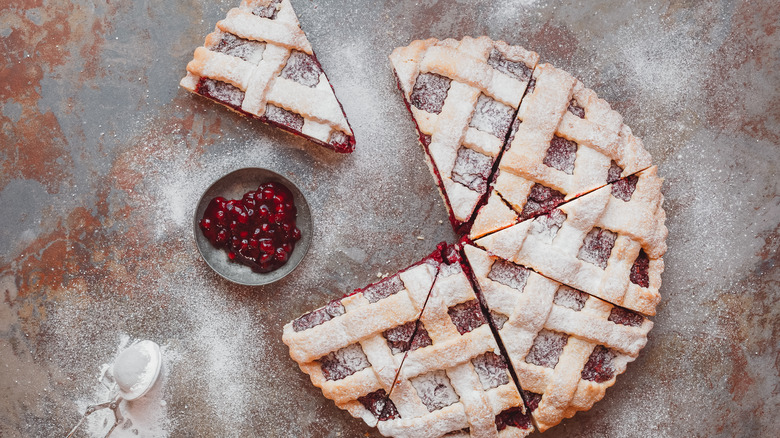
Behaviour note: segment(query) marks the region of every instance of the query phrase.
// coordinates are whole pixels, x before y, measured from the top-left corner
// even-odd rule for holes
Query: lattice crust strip
[[[426,155],[426,159],[450,213],[451,221],[456,229],[470,220],[477,205],[486,192],[496,158],[500,155],[507,135],[538,58],[536,53],[485,37],[475,38],[466,37],[460,41],[449,39],[441,41],[434,39],[413,42],[408,46],[395,49],[390,56],[399,87],[416,124]]]
[[[490,196],[475,218],[469,237],[475,239],[523,220],[548,212],[558,204],[649,167],[652,159],[640,140],[632,135],[630,128],[623,124],[621,116],[610,108],[609,104],[569,74],[548,64],[541,64],[536,67],[526,95],[522,100],[506,151],[501,159]]]
[[[291,356],[310,377],[313,384],[321,389],[326,397],[333,400],[339,408],[347,410],[354,416],[362,419],[371,426],[375,426],[404,357],[411,345],[414,330],[437,274],[443,264],[441,248],[419,263],[379,282],[358,290],[354,294],[332,302],[321,308],[306,314],[285,325],[283,332],[283,342],[289,347]]]
[[[526,412],[522,399],[499,349],[468,278],[459,264],[452,264],[441,268],[421,318],[415,338],[419,348],[408,353],[387,404],[392,407],[392,415],[385,415],[378,423],[379,430],[386,436],[423,438],[428,437],[524,437],[534,429]]]
[[[606,389],[615,383],[617,375],[625,371],[626,364],[634,360],[647,342],[647,334],[654,324],[641,315],[612,305],[595,297],[560,284],[526,268],[501,259],[473,246],[467,245],[464,251],[478,283],[482,297],[507,352],[538,428],[543,431],[580,411],[587,410],[604,397]]]
[[[226,18],[218,22],[214,31],[206,37],[205,45],[195,50],[194,58],[187,66],[187,75],[179,82],[183,88],[216,101],[239,113],[260,119],[340,152],[351,152],[354,148],[354,137],[340,104],[299,23],[289,0],[243,0],[240,6],[229,11]]]
[[[664,265],[662,257],[665,252],[667,231],[661,191],[662,179],[657,177],[657,167],[652,167],[562,205],[550,213],[515,225],[477,240],[476,244],[492,254],[530,268],[548,277],[617,305],[648,315],[654,315],[656,306],[660,299],[659,289]]]

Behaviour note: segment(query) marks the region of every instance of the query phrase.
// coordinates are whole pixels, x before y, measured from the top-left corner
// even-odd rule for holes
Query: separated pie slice
[[[420,320],[412,343],[420,347],[409,352],[401,368],[388,402],[394,407],[393,415],[379,419],[378,428],[386,436],[418,438],[433,437],[524,437],[534,430],[517,387],[510,374],[508,365],[501,353],[469,279],[460,262],[441,266]],[[456,259],[455,247],[451,247],[450,260]]]
[[[662,180],[656,174],[658,169],[654,166],[566,203],[546,214],[520,223],[476,240],[475,244],[491,254],[532,269],[545,276],[620,306],[648,315],[654,315],[656,306],[660,299],[659,289],[664,265],[662,257],[665,252],[667,231],[661,190]]]
[[[610,304],[604,301],[551,280],[527,268],[488,254],[484,250],[468,245],[463,249],[480,289],[480,294],[512,364],[534,420],[540,431],[544,431],[580,411],[587,410],[604,397],[606,389],[614,384],[617,375],[625,371],[627,363],[634,360],[647,341],[647,334],[654,324],[641,315]]]
[[[501,158],[487,203],[477,212],[469,237],[475,239],[529,218],[549,212],[559,204],[651,166],[651,158],[639,139],[633,136],[630,129],[622,123],[622,117],[610,108],[607,102],[598,98],[595,93],[569,74],[548,64],[541,64],[536,67],[512,128],[506,151]]]
[[[339,152],[352,152],[354,148],[354,137],[341,106],[297,19],[289,0],[243,0],[240,6],[229,11],[226,18],[218,22],[214,32],[207,36],[204,46],[195,50],[194,58],[187,66],[187,75],[179,83],[184,88],[220,103],[235,111],[281,128]]]
[[[460,41],[449,39],[441,41],[434,39],[413,41],[409,46],[396,48],[390,56],[399,88],[415,122],[428,164],[449,212],[451,222],[456,231],[467,231],[475,210],[487,192],[495,162],[503,150],[506,138],[538,58],[536,53],[482,36],[476,39],[467,37]]]

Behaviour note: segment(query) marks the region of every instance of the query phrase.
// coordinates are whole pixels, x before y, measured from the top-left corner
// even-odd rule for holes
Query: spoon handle
[[[115,423],[111,430],[109,430],[109,435],[116,426],[120,423],[122,418],[120,413],[118,411],[118,407],[119,403],[122,399],[121,397],[117,396],[114,400],[95,405],[88,406],[84,414],[79,421],[65,438],[71,438],[78,428],[81,426],[88,416],[97,411],[102,409],[109,408],[113,410],[115,415]]]

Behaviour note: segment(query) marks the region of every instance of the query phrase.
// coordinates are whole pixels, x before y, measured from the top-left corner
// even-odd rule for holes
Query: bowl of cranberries
[[[213,183],[202,196],[195,211],[194,223],[196,244],[206,263],[221,276],[239,284],[256,286],[275,282],[293,271],[303,258],[311,242],[312,226],[309,206],[300,190],[290,181],[278,173],[263,168],[244,168],[232,172]]]

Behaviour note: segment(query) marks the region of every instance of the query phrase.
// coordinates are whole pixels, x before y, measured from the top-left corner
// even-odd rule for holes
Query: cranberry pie
[[[654,315],[656,305],[660,300],[659,289],[664,265],[662,257],[666,250],[666,238],[665,213],[662,207],[661,179],[656,176],[657,168],[652,167],[636,174],[625,178],[564,204],[544,215],[525,221],[479,239],[474,242],[493,255],[533,269],[550,278],[620,306],[649,315]]]
[[[647,334],[654,324],[641,315],[612,305],[604,301],[544,277],[527,268],[499,258],[471,245],[466,245],[464,251],[479,286],[481,295],[517,376],[532,415],[538,428],[543,431],[574,415],[578,411],[587,410],[604,396],[606,389],[614,384],[617,375],[625,371],[626,364],[634,360],[647,341]]]
[[[467,228],[473,212],[487,191],[495,161],[501,153],[509,130],[539,56],[520,47],[482,37],[476,39],[467,37],[460,41],[449,39],[442,41],[434,39],[415,41],[409,46],[395,49],[390,56],[399,88],[414,119],[429,167],[437,182],[454,227],[459,230]]]
[[[222,104],[235,111],[281,128],[339,152],[351,152],[354,148],[354,137],[341,106],[297,19],[289,0],[243,0],[240,6],[229,11],[226,18],[218,22],[214,32],[207,36],[204,46],[195,49],[194,58],[187,66],[187,74],[179,84],[186,89]]]

